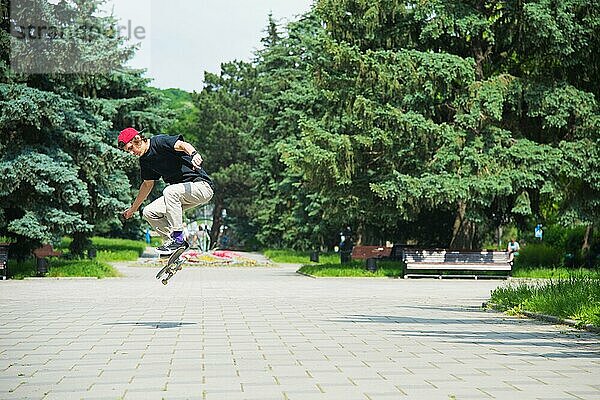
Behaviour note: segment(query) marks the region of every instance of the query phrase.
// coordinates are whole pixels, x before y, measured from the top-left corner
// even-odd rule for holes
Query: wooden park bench
[[[392,247],[374,246],[354,246],[352,250],[351,255],[352,260],[366,260],[370,258],[389,258],[392,251]]]
[[[427,277],[436,276],[441,279],[443,277],[451,277],[498,278],[500,277],[505,278],[510,276],[512,266],[508,261],[508,253],[500,251],[460,251],[441,249],[404,249],[402,252],[402,260],[405,264],[404,277]],[[480,274],[484,271],[489,271],[498,272],[498,274]],[[466,274],[456,274],[446,273],[456,271],[466,272]]]
[[[57,257],[62,255],[62,252],[56,251],[53,248],[51,244],[46,244],[41,247],[34,250],[33,253],[36,258],[36,263],[38,275],[42,276],[48,272],[48,262],[47,257]]]
[[[62,255],[62,252],[58,251],[54,251],[54,250],[51,244],[46,244],[41,247],[34,250],[33,252],[36,258],[44,258],[48,257],[57,256],[57,257]]]

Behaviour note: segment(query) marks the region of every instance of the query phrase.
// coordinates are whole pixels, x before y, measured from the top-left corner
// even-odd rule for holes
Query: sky
[[[151,85],[161,88],[179,88],[189,91],[201,91],[204,71],[219,73],[221,63],[234,60],[252,61],[253,52],[261,47],[260,39],[265,35],[269,12],[283,25],[310,10],[313,0],[113,0],[109,0],[104,7],[105,11],[114,13],[118,18],[122,36],[130,39],[130,43],[139,43],[140,48],[129,64],[131,67],[148,69],[145,75],[153,79]]]

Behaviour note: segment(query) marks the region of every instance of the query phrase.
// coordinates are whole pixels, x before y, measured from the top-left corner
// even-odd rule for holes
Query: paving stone
[[[151,268],[122,266],[125,279],[78,281],[47,280],[2,282],[0,325],[0,398],[29,398],[62,399],[67,398],[184,399],[378,400],[410,398],[503,399],[599,399],[600,349],[598,335],[481,310],[480,305],[502,281],[446,280],[414,280],[312,279],[297,275],[292,267],[268,268],[187,268],[165,287],[156,282]],[[44,303],[39,303],[38,293],[45,293]]]

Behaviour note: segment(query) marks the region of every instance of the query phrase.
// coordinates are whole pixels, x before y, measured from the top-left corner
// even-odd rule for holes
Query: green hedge
[[[563,255],[562,251],[558,249],[545,244],[529,244],[520,248],[519,254],[515,259],[515,267],[518,268],[545,267],[558,267],[563,265]]]
[[[559,250],[565,257],[569,259],[569,265],[576,268],[579,267],[600,266],[600,235],[596,228],[589,239],[590,246],[590,250],[589,254],[582,254],[582,247],[586,230],[586,226],[582,225],[566,228],[559,225],[554,225],[544,228],[544,232],[543,243]],[[532,240],[532,245],[538,239]]]

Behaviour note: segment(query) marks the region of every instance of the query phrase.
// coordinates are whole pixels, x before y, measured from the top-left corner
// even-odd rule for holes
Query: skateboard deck
[[[156,278],[161,279],[166,273],[166,276],[161,281],[163,285],[167,285],[169,280],[176,274],[176,272],[182,269],[182,265],[185,259],[182,255],[188,248],[182,247],[177,249],[174,253],[170,255],[166,265],[157,273]]]

